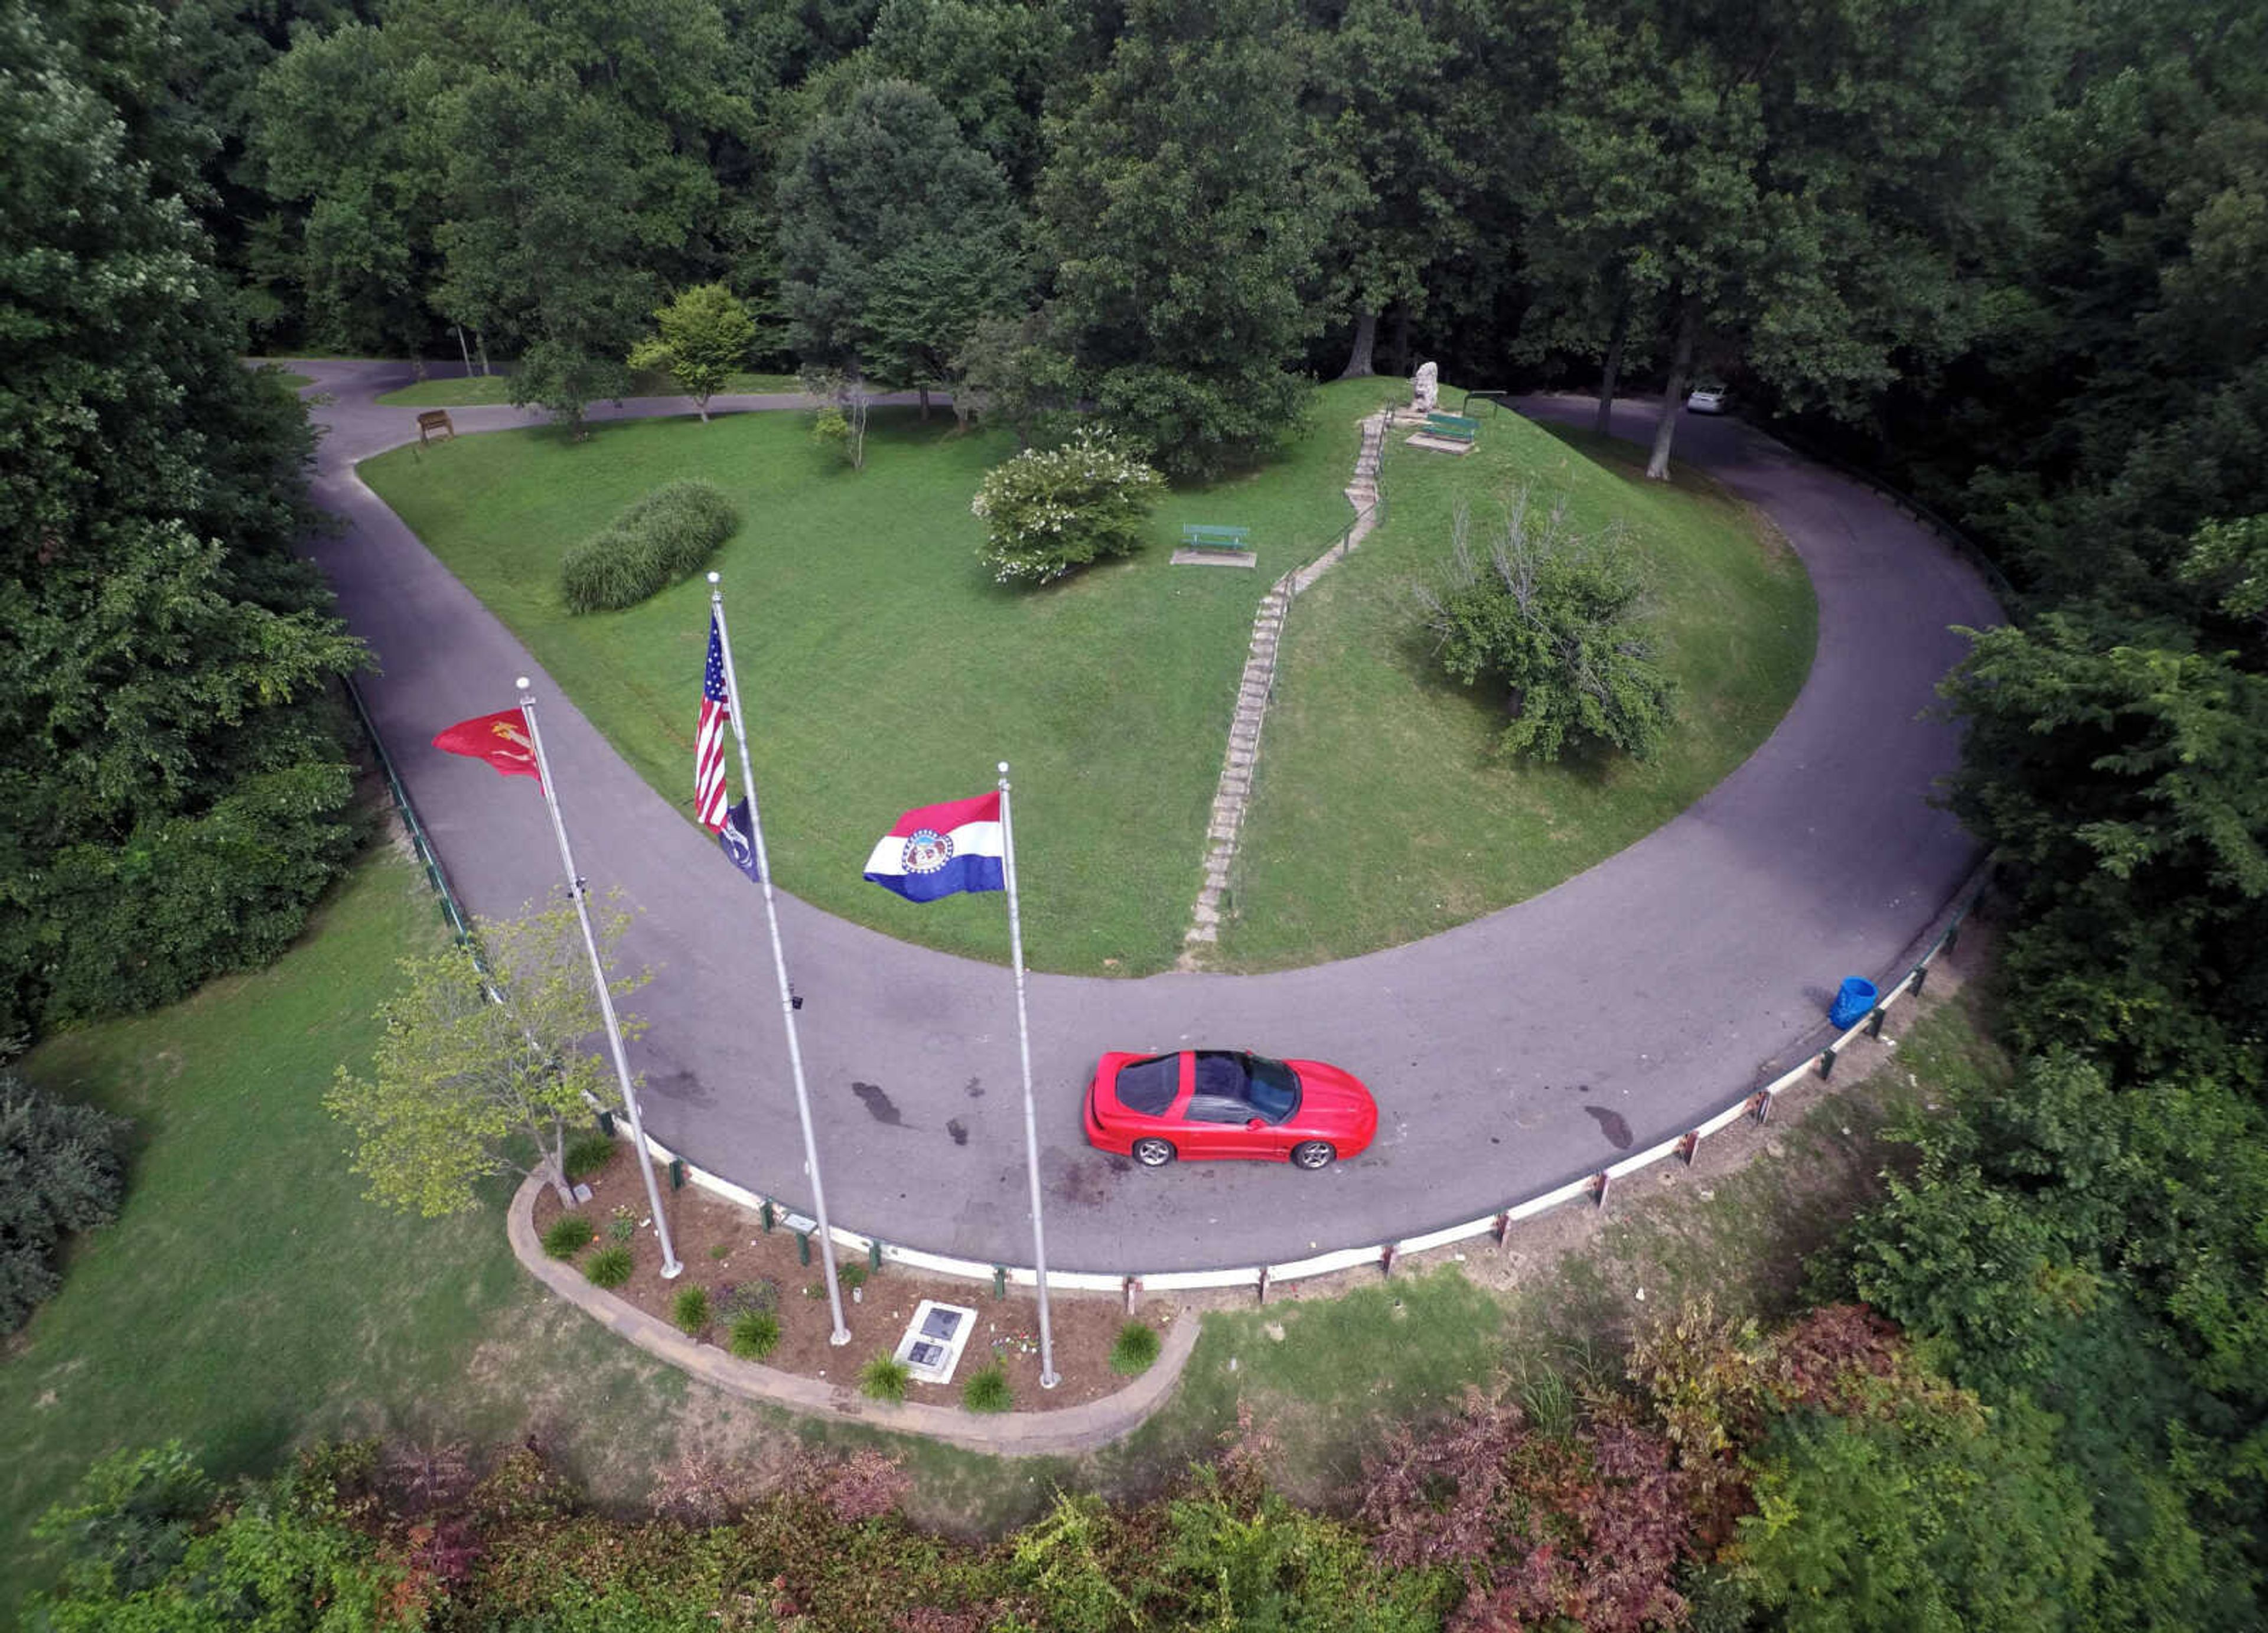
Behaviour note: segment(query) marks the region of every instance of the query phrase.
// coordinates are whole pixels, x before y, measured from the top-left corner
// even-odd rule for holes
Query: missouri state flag
[[[913,901],[925,902],[959,893],[1004,889],[1004,848],[998,791],[908,811],[873,849],[863,877]]]

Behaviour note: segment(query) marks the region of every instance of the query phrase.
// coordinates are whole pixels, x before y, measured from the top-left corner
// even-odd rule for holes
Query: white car
[[[1727,411],[1729,394],[1725,387],[1716,385],[1704,385],[1690,392],[1685,405],[1687,411],[1705,415],[1721,415]]]

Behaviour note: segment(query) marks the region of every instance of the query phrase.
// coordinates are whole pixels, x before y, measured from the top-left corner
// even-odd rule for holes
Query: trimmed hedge
[[[611,525],[571,548],[561,561],[561,584],[563,603],[574,614],[621,609],[636,605],[702,568],[720,544],[737,528],[739,518],[722,491],[709,482],[688,479],[659,489],[630,505]]]

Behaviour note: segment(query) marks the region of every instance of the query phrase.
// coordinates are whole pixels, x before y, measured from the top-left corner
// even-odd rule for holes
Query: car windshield
[[[1301,1098],[1298,1077],[1285,1063],[1253,1055],[1244,1057],[1249,1075],[1245,1096],[1258,1115],[1272,1124],[1283,1122],[1297,1110]]]
[[[1116,1078],[1115,1092],[1122,1106],[1138,1114],[1156,1116],[1165,1114],[1178,1092],[1179,1062],[1178,1056],[1163,1056],[1130,1062],[1121,1067]]]

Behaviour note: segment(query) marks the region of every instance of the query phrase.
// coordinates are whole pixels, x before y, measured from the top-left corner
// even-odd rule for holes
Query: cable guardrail
[[[385,779],[396,812],[453,934],[460,944],[471,945],[479,958],[477,942],[469,922],[447,879],[446,872],[424,829],[401,778],[379,735],[358,688],[350,676],[343,683],[353,709]]]
[[[1762,427],[1767,433],[1811,460],[1869,489],[1939,535],[1977,570],[2012,622],[2023,622],[2023,600],[2006,573],[1984,548],[1953,521],[1879,475],[1835,454],[1800,430],[1776,422]]]

